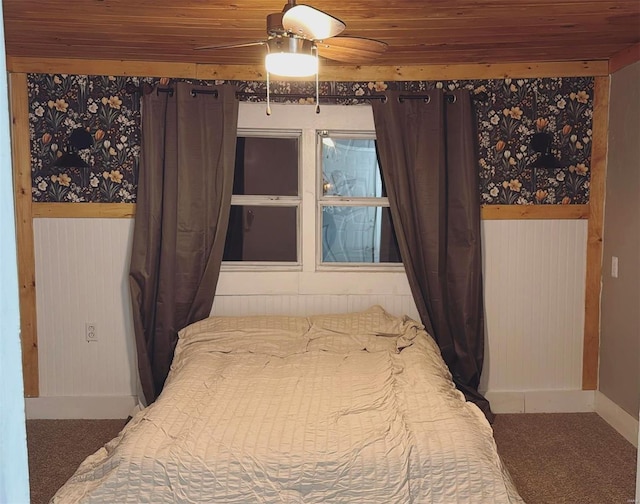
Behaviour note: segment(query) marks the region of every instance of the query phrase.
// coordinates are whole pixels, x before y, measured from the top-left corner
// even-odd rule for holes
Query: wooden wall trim
[[[487,205],[482,207],[481,216],[483,220],[506,220],[541,219],[586,219],[589,215],[589,205]]]
[[[488,64],[425,65],[405,66],[348,66],[322,65],[319,76],[322,81],[395,81],[473,79],[500,79],[508,77],[521,78],[552,77],[572,77],[609,75],[609,64],[608,60]],[[7,69],[11,72],[52,74],[56,73],[100,75],[147,76],[183,78],[237,80],[265,80],[266,76],[263,66],[229,65],[217,65],[185,63],[113,60],[48,59],[7,56]]]
[[[12,72],[37,73],[49,74],[64,73],[80,75],[106,75],[150,77],[197,78],[198,66],[194,63],[160,62],[116,60],[93,60],[62,58],[56,59],[43,59],[39,58],[7,56],[7,71]],[[251,75],[250,67],[232,66],[224,66],[220,68],[229,68],[229,73],[239,72],[244,67],[244,74]]]
[[[20,288],[21,335],[23,358],[25,396],[36,397],[39,393],[34,239],[33,234],[33,218],[132,218],[135,213],[135,204],[98,204],[32,203],[31,186],[30,145],[28,122],[28,92],[26,72],[97,74],[174,76],[167,70],[179,69],[186,77],[199,70],[186,64],[145,63],[141,66],[132,62],[114,62],[112,67],[101,62],[89,62],[81,60],[64,60],[28,61],[24,58],[11,58],[9,81],[11,105],[12,151],[17,228],[18,268]],[[584,62],[587,70],[578,73],[570,64],[563,64],[566,71],[555,75],[595,75],[590,205],[493,205],[482,207],[482,219],[589,219],[588,230],[583,363],[583,390],[594,390],[597,386],[599,339],[603,217],[608,131],[609,87],[608,62],[604,71],[601,62]],[[496,78],[512,75],[526,77],[526,74],[494,74],[499,65],[463,65],[468,72],[477,71],[468,78]],[[425,67],[412,67],[416,73],[397,75],[398,80],[433,79]],[[344,80],[354,80],[354,69],[350,68]],[[450,74],[438,75],[439,79],[464,78]],[[503,65],[512,69],[523,68],[516,65]],[[540,77],[541,70],[534,70],[535,77]],[[486,66],[486,75],[478,70]],[[394,67],[394,71],[399,72],[402,67]],[[362,75],[357,75],[357,80],[361,80]]]
[[[593,138],[591,158],[590,196],[588,230],[587,239],[585,305],[585,321],[583,355],[583,373],[582,386],[584,390],[596,390],[598,385],[599,340],[600,336],[600,306],[602,271],[602,262],[605,186],[607,160],[609,108],[610,77],[596,77],[594,85]]]
[[[9,74],[13,178],[16,218],[16,237],[18,260],[19,299],[20,309],[20,328],[23,368],[24,392],[27,397],[37,397],[39,392],[38,351],[36,305],[35,259],[32,211],[30,141],[28,115],[28,96],[27,75],[23,73]]]
[[[33,203],[33,209],[32,213],[34,218],[132,218],[135,214],[135,204],[131,203]]]
[[[32,203],[32,218],[131,218],[135,216],[135,204],[131,203]],[[589,205],[489,205],[481,207],[481,219],[488,220],[557,219],[585,219],[589,217]]]
[[[640,42],[623,50],[613,55],[609,60],[609,74],[612,74],[624,67],[640,61]]]

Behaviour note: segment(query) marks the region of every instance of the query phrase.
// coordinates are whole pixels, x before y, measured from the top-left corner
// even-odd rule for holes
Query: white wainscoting
[[[581,390],[583,352],[587,222],[579,220],[529,220],[507,221],[483,221],[484,275],[486,323],[488,338],[482,389],[492,391],[565,390]]]
[[[483,388],[496,402],[496,411],[567,410],[566,398],[571,396],[576,411],[593,410],[593,395],[581,393],[586,231],[586,221],[572,220],[522,221],[483,221],[487,345]],[[136,368],[127,280],[132,224],[130,219],[42,219],[35,219],[37,304],[41,401],[34,399],[27,401],[27,415],[32,418],[92,417],[92,400],[101,398],[121,406],[119,412],[130,406],[132,396],[136,395]],[[222,315],[277,313],[306,314],[359,310],[378,303],[391,313],[418,317],[404,273],[360,273],[312,272],[306,271],[260,272],[243,273],[226,271],[222,273],[212,313]],[[85,322],[97,323],[98,342],[86,343]],[[104,416],[104,412],[95,412],[93,417]]]
[[[101,396],[132,396],[136,394],[137,373],[127,278],[133,223],[132,219],[34,219],[36,270],[37,320],[39,355],[40,395],[46,397]],[[87,343],[85,335],[86,322],[96,323],[97,341]]]
[[[415,319],[419,318],[411,295],[368,295],[364,294],[350,295],[302,295],[252,296],[217,296],[214,301],[212,315],[278,314],[307,315],[326,313],[343,313],[364,310],[375,304],[383,306],[389,313],[396,315],[406,314]]]

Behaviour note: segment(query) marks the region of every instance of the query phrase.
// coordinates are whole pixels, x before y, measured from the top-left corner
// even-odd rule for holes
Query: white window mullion
[[[300,237],[302,246],[301,255],[303,272],[311,272],[315,271],[317,242],[318,236],[317,232],[316,217],[317,213],[316,208],[317,174],[316,141],[316,129],[303,129],[300,145],[301,151],[301,171],[300,176],[302,184],[302,200],[301,207],[302,218],[300,232]]]

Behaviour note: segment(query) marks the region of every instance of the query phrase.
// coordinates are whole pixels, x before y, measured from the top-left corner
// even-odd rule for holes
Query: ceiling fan
[[[317,56],[346,63],[361,63],[381,55],[387,48],[387,43],[372,39],[348,36],[337,36],[346,29],[345,23],[339,19],[311,6],[298,4],[293,0],[289,0],[281,12],[269,14],[266,19],[267,31],[267,39],[263,40],[235,44],[198,47],[197,50],[210,49],[224,49],[254,46],[265,46],[267,50],[266,64],[268,72],[291,77],[317,75]]]

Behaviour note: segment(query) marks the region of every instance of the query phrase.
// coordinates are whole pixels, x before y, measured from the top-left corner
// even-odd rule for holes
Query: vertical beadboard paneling
[[[327,313],[341,313],[364,310],[375,304],[383,306],[389,313],[400,316],[406,314],[415,319],[419,319],[412,296],[403,295],[354,295],[314,294],[302,295],[278,295],[216,296],[211,314],[221,316],[254,315],[268,314],[289,315],[309,315]]]
[[[34,224],[34,235],[36,247],[36,272],[38,319],[39,356],[42,364],[40,382],[42,396],[131,395],[135,394],[135,357],[130,315],[127,278],[132,221],[127,219],[35,219]],[[85,337],[85,322],[97,323],[98,342],[87,343]]]
[[[579,390],[581,386],[582,347],[584,322],[584,283],[586,240],[586,222],[577,220],[537,221],[533,220],[507,221],[483,221],[484,271],[487,343],[483,389],[494,391],[553,390]],[[34,221],[41,395],[47,396],[135,395],[136,369],[127,280],[132,221],[127,219],[42,219]],[[280,295],[271,281],[267,295],[246,287],[249,294],[242,294],[242,285],[236,293],[216,296],[212,310],[215,315],[344,313],[379,304],[392,314],[419,318],[407,286],[390,288],[382,276],[379,295],[374,288],[346,290],[344,286],[321,281],[322,288],[307,289],[302,272],[298,293],[291,292],[291,282]],[[92,343],[85,342],[85,322],[96,322],[100,341]],[[242,282],[250,281],[250,277],[244,276]]]
[[[562,389],[580,390],[584,320],[584,278],[586,263],[586,222],[578,220],[516,221],[496,221],[483,221],[485,303],[487,319],[487,359],[483,378],[484,388],[494,391]]]

